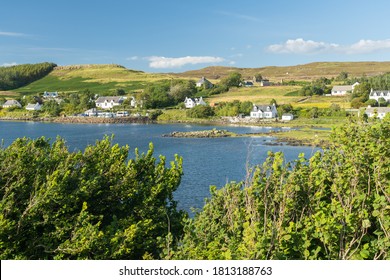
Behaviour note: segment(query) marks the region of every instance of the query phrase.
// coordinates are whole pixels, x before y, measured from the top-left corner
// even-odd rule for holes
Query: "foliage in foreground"
[[[311,159],[305,159],[303,155],[293,162],[285,165],[283,153],[271,153],[263,165],[255,168],[245,182],[228,184],[221,189],[211,188],[211,195],[202,211],[196,214],[195,219],[188,219],[184,229],[185,234],[180,246],[169,257],[180,259],[389,259],[390,233],[390,121],[386,120],[373,125],[350,123],[334,131],[330,148],[323,152],[317,152]]]
[[[106,138],[87,148],[82,152],[69,152],[63,140],[57,139],[52,145],[45,137],[34,140],[25,138],[17,140],[6,148],[0,148],[0,259],[128,259],[159,258],[163,247],[170,247],[164,242],[172,243],[171,234],[177,235],[182,231],[180,223],[184,214],[176,210],[176,204],[171,195],[179,185],[182,172],[181,159],[177,157],[169,168],[165,167],[165,158],[161,156],[158,162],[153,156],[153,147],[145,154],[139,155],[137,151],[134,159],[128,160],[129,148],[111,144],[111,139]]]

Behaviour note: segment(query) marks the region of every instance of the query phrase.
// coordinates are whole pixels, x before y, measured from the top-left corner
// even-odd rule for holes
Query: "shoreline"
[[[301,126],[294,126],[288,123],[275,122],[233,123],[222,120],[202,120],[197,122],[185,121],[158,121],[152,120],[148,117],[129,117],[111,118],[89,117],[76,117],[71,116],[67,117],[33,118],[21,118],[1,117],[0,121],[44,122],[69,124],[124,124],[128,123],[153,124],[191,124],[225,126],[239,126],[248,127],[253,126],[284,127],[297,128],[286,132],[274,131],[263,133],[256,133],[238,134],[228,131],[215,129],[197,132],[195,131],[184,133],[172,132],[161,137],[192,138],[206,138],[229,137],[273,137],[274,141],[265,145],[276,146],[280,145],[301,146],[306,146],[325,147],[329,144],[327,131],[322,131],[316,130],[314,126],[305,127]]]

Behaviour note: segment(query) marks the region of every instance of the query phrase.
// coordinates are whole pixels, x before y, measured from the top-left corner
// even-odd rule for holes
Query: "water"
[[[262,163],[266,159],[268,151],[283,151],[287,160],[289,161],[297,158],[299,153],[304,153],[308,158],[314,151],[309,147],[275,146],[266,145],[267,142],[272,142],[272,138],[264,137],[212,138],[176,138],[162,137],[162,135],[176,131],[185,131],[206,130],[214,128],[227,130],[238,133],[254,133],[287,128],[255,127],[223,126],[192,125],[182,124],[67,124],[32,122],[8,122],[0,121],[0,137],[6,147],[17,138],[26,136],[32,138],[43,136],[54,139],[59,136],[65,139],[70,150],[84,149],[87,145],[92,144],[101,139],[106,135],[114,135],[114,142],[123,145],[129,145],[131,153],[129,157],[133,157],[135,148],[139,148],[139,152],[147,152],[150,141],[154,144],[156,158],[159,154],[166,156],[167,160],[173,160],[175,153],[183,157],[183,169],[184,173],[179,189],[175,192],[174,196],[178,203],[179,208],[190,212],[192,208],[199,209],[203,207],[205,198],[209,196],[209,188],[211,184],[221,187],[230,181],[242,181],[245,177],[247,163],[251,166]]]

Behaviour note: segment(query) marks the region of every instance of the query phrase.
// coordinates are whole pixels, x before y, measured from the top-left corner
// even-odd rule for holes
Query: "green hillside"
[[[140,71],[129,70],[122,66],[116,65],[74,65],[72,66],[64,66],[56,67],[49,75],[26,86],[13,91],[23,95],[38,94],[47,91],[55,91],[64,92],[83,91],[87,89],[94,93],[101,94],[105,94],[113,92],[117,89],[122,89],[127,92],[132,91],[136,91],[144,88],[147,84],[173,78],[167,74],[151,74]]]

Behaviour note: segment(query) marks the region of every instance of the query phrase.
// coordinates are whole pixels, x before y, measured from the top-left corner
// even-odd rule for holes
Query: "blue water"
[[[32,122],[12,122],[0,121],[0,139],[6,147],[17,138],[26,136],[32,138],[43,136],[54,139],[59,136],[65,139],[70,150],[84,149],[87,145],[92,144],[101,139],[106,135],[114,135],[114,142],[123,145],[129,145],[133,157],[135,147],[141,152],[147,152],[150,142],[154,144],[155,156],[164,155],[169,160],[173,160],[175,153],[183,157],[183,169],[184,173],[179,189],[175,192],[174,196],[178,203],[179,208],[190,212],[192,208],[199,209],[203,207],[205,198],[209,196],[209,188],[211,184],[221,187],[230,181],[240,181],[244,179],[247,165],[261,164],[266,158],[268,151],[283,151],[287,161],[296,159],[300,153],[304,153],[308,158],[314,151],[309,147],[275,146],[266,145],[267,142],[272,142],[272,138],[262,137],[222,138],[176,138],[162,137],[162,135],[176,131],[188,131],[212,129],[212,128],[223,129],[238,133],[250,133],[263,132],[284,128],[225,126],[191,125],[185,124],[67,124]]]

